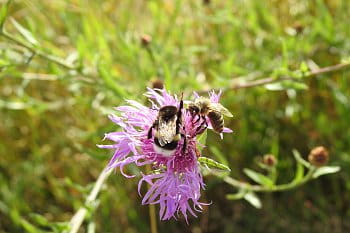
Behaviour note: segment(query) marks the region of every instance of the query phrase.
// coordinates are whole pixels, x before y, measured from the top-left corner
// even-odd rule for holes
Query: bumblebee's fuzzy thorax
[[[169,156],[172,155],[181,139],[180,127],[182,127],[182,117],[183,101],[181,98],[180,104],[178,109],[176,106],[170,105],[164,106],[160,108],[158,114],[157,118],[149,129],[147,137],[148,139],[152,138],[152,128],[155,132],[153,138],[154,144],[153,146],[156,153],[161,154],[165,156]],[[184,147],[185,149],[185,142]]]
[[[198,106],[199,110],[199,113],[202,115],[207,115],[210,109],[210,107],[211,103],[209,99],[202,97],[200,97],[195,100],[195,105]]]
[[[164,119],[166,121],[173,120],[175,118],[178,111],[178,109],[174,106],[165,106],[161,108],[160,108],[159,112],[158,117]]]

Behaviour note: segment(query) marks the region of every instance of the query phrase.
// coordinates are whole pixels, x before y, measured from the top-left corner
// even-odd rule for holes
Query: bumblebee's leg
[[[148,139],[152,138],[152,129],[156,127],[157,123],[157,122],[156,120],[150,128],[149,127],[148,134]]]
[[[202,119],[202,115],[198,114],[195,115],[198,116],[197,120],[193,123],[197,123]]]
[[[146,138],[150,139],[152,136],[152,131],[153,127],[150,127],[148,131],[148,137]]]
[[[199,115],[200,110],[197,106],[193,105],[190,105],[187,110],[190,112],[191,118],[191,122],[195,124],[200,120],[200,113]]]
[[[198,127],[196,131],[197,136],[198,135],[201,134],[205,131],[207,127],[203,127],[203,125],[202,125]]]
[[[208,128],[208,124],[207,120],[205,116],[203,116],[204,126],[205,124],[203,131],[207,129]]]
[[[176,134],[178,134],[180,129],[180,125],[182,122],[182,117],[183,101],[183,92],[181,95],[180,105],[179,108],[177,112],[176,128]]]
[[[205,128],[207,128],[208,127],[208,123],[205,116],[203,116],[203,119],[205,124]]]
[[[196,134],[201,134],[207,129],[208,125],[207,121],[206,120],[205,116],[203,116],[201,117],[202,121],[203,122],[199,125],[201,126],[198,126],[196,130]]]

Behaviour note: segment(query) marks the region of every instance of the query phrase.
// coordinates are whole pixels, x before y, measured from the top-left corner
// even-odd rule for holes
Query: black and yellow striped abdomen
[[[208,117],[215,132],[220,133],[222,133],[224,126],[224,119],[222,114],[220,113],[222,112],[214,111],[210,111],[207,116],[209,116]]]

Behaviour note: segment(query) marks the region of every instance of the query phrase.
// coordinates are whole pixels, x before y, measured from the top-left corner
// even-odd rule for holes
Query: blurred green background
[[[107,117],[114,107],[124,103],[124,97],[146,102],[142,95],[155,79],[163,80],[167,88],[174,93],[208,90],[212,88],[227,88],[232,82],[288,74],[303,67],[323,67],[339,63],[350,58],[350,0],[236,0],[232,1],[140,0],[121,1],[117,0],[94,1],[90,0],[18,0],[11,4],[4,27],[8,33],[41,51],[65,59],[66,63],[74,63],[77,68],[64,67],[33,53],[3,36],[0,37],[0,232],[29,232],[50,231],[41,215],[52,223],[69,221],[75,210],[82,205],[91,185],[110,158],[111,153],[97,148],[95,144],[101,144],[104,133],[119,130]],[[244,167],[257,168],[256,162],[263,154],[272,153],[279,158],[280,183],[292,180],[295,164],[291,150],[297,148],[305,158],[311,149],[320,144],[330,149],[331,164],[343,167],[340,173],[320,178],[292,191],[262,195],[263,208],[258,210],[243,201],[227,201],[225,195],[235,190],[214,176],[204,177],[208,188],[202,193],[204,201],[213,203],[187,225],[183,220],[159,222],[159,232],[318,232],[333,233],[350,232],[350,132],[349,128],[350,112],[349,71],[340,71],[305,80],[305,86],[290,87],[277,91],[262,87],[224,91],[222,103],[235,115],[226,123],[235,133],[226,135],[222,143],[217,135],[209,133],[206,155],[229,164],[232,170],[232,176],[249,181],[242,171]],[[148,206],[142,206],[137,191],[137,179],[126,179],[118,173],[109,178],[106,189],[101,192],[99,207],[87,221],[96,223],[96,232],[149,232]],[[150,42],[141,39],[145,33],[152,38]],[[80,232],[88,232],[85,223]],[[1,7],[7,2],[0,0]],[[129,167],[131,173],[137,168]]]

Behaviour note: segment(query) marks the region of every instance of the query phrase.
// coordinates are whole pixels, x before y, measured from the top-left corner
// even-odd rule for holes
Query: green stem
[[[151,233],[155,233],[159,232],[157,230],[157,223],[156,214],[155,205],[149,205],[150,222],[151,229]]]
[[[97,196],[102,188],[104,183],[112,172],[114,170],[112,169],[108,169],[110,170],[103,169],[98,178],[92,190],[87,198],[85,202],[85,205],[79,209],[71,219],[70,223],[69,224],[69,233],[77,233],[87,214],[89,209],[89,206],[92,206],[97,197]]]
[[[63,67],[67,69],[73,70],[77,70],[78,68],[71,64],[66,63],[63,59],[54,56],[46,53],[31,45],[21,40],[10,34],[3,29],[1,30],[0,31],[0,36],[2,36],[7,39],[27,49],[35,55],[36,55]]]
[[[309,181],[313,179],[313,175],[317,168],[311,167],[307,174],[299,181],[297,182],[292,181],[292,182],[285,184],[278,185],[270,187],[263,186],[259,185],[253,185],[239,181],[231,177],[227,176],[223,177],[220,173],[213,171],[211,171],[211,175],[212,174],[223,179],[226,183],[230,184],[230,185],[239,189],[243,189],[247,191],[260,192],[277,192],[289,190],[293,189],[304,184]]]
[[[150,223],[151,233],[155,233],[159,232],[157,230],[157,223],[156,212],[155,205],[150,204],[149,207]],[[151,167],[148,163],[148,165],[146,165],[146,171],[149,172],[151,171]],[[149,187],[150,187],[149,183],[148,186]]]

